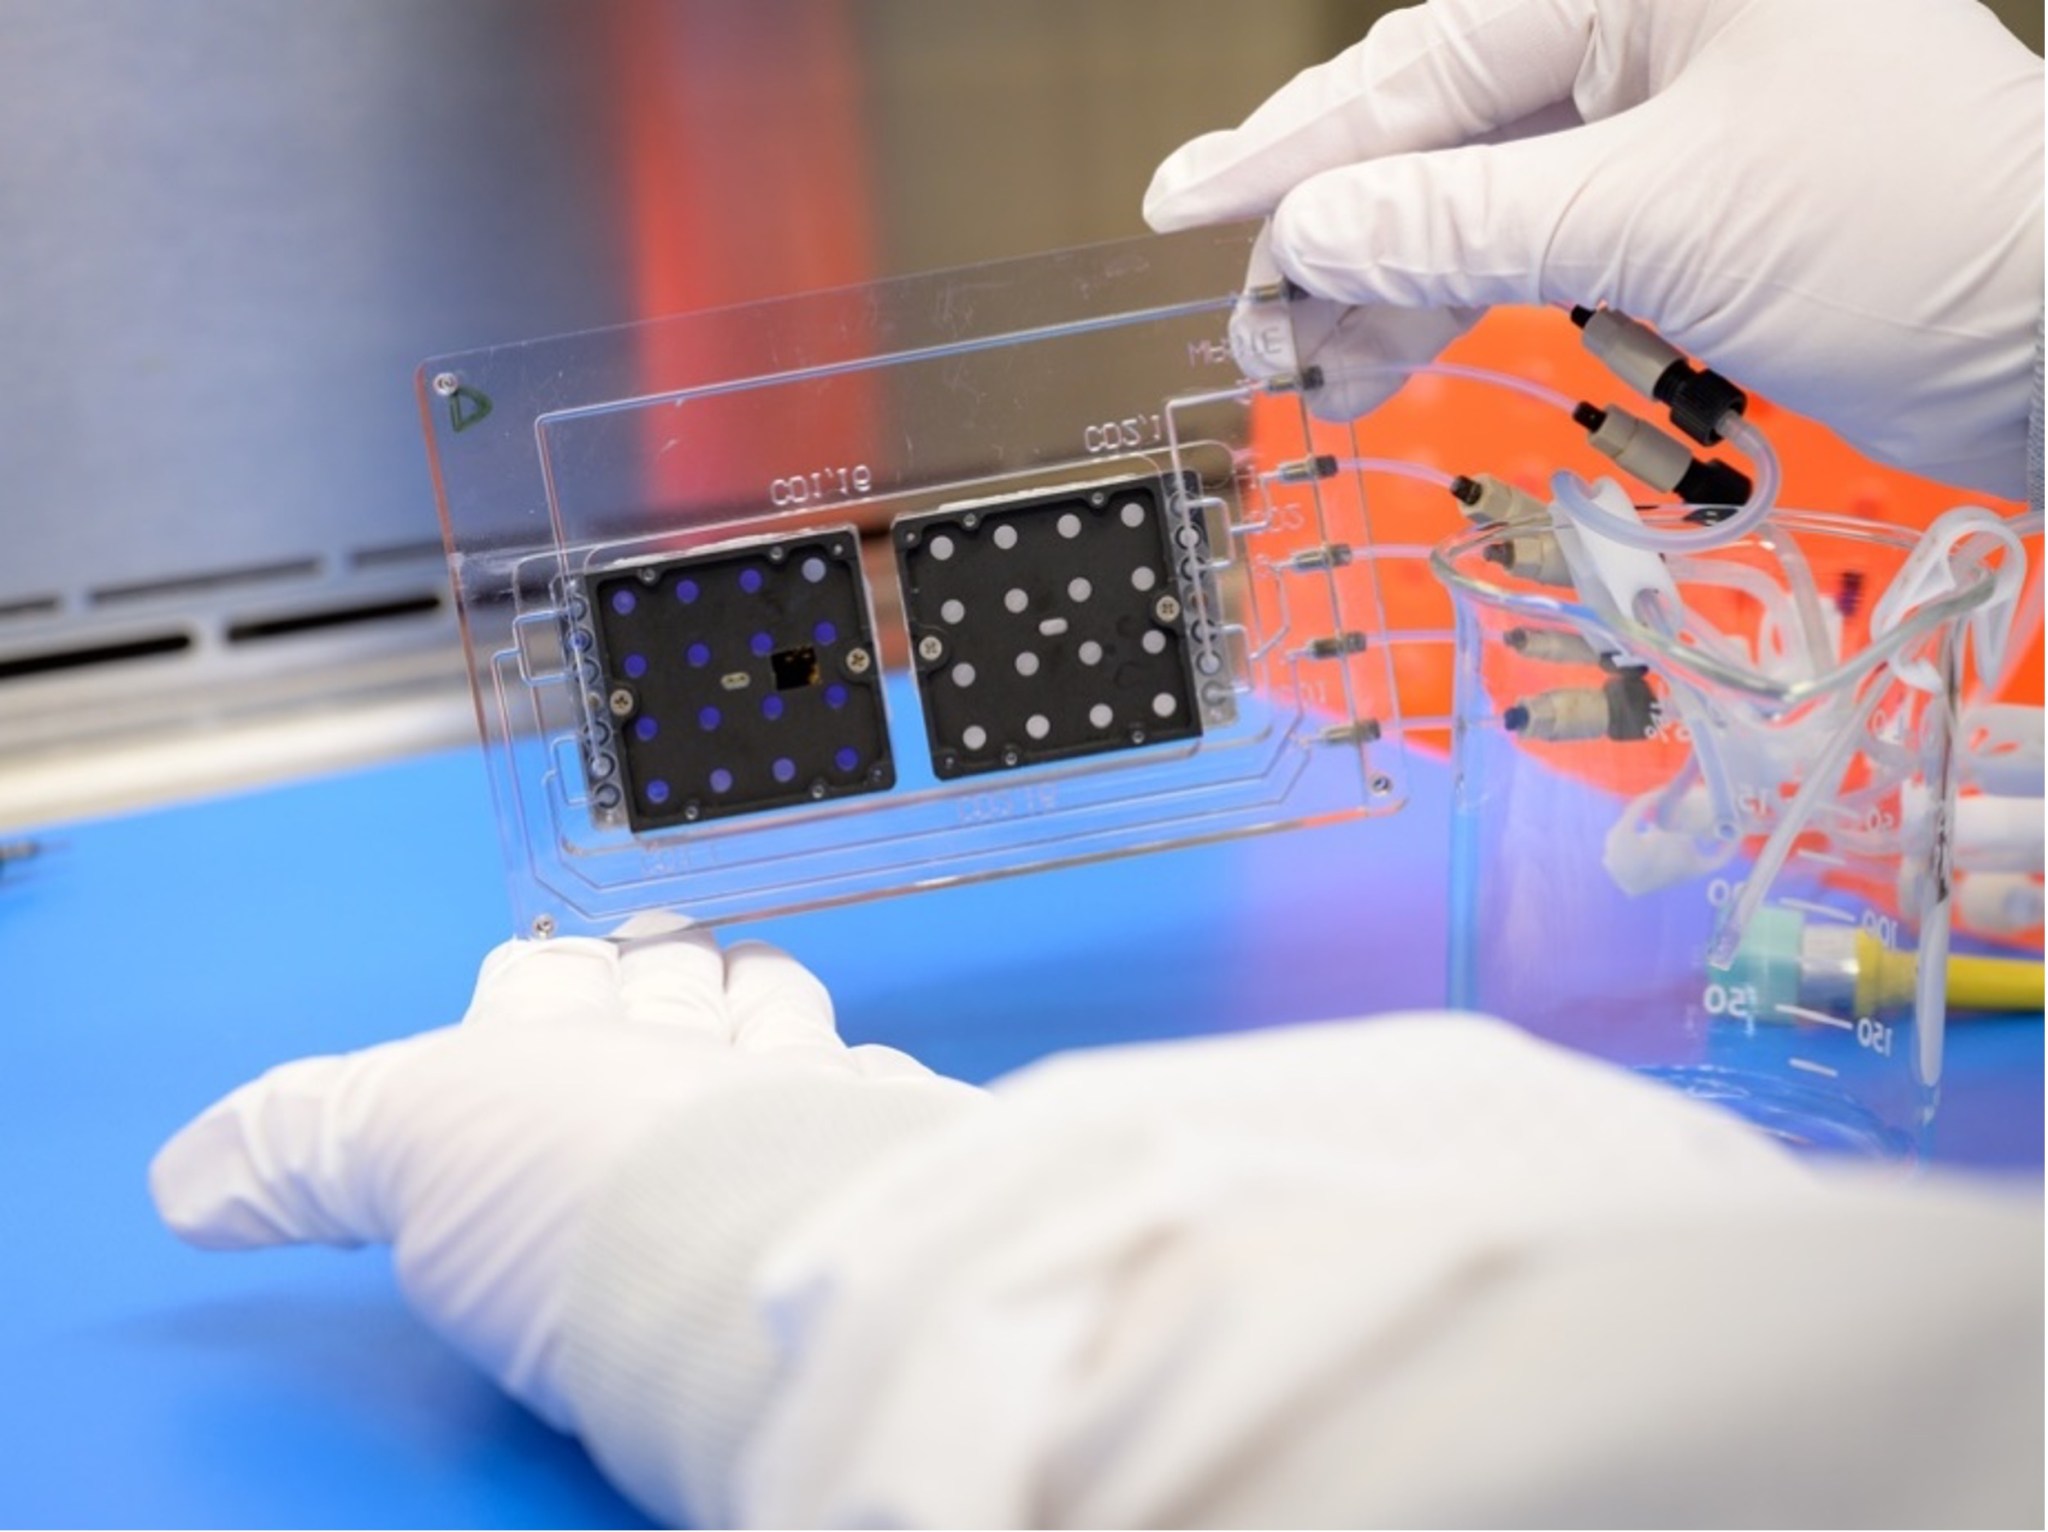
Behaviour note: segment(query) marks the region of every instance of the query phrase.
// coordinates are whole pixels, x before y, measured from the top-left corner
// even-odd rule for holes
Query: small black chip
[[[590,577],[584,606],[594,630],[599,674],[590,709],[595,718],[585,752],[599,809],[621,807],[634,832],[888,789],[895,781],[856,535],[845,531],[650,563]]]
[[[1174,575],[1175,539],[1161,480],[1072,488],[902,518],[893,531],[934,770],[946,779],[1200,736],[1184,611]]]

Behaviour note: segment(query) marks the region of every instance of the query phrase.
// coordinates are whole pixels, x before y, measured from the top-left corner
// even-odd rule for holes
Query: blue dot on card
[[[698,717],[699,727],[706,731],[716,730],[721,720],[720,710],[716,707],[707,705],[700,710]]]
[[[644,742],[653,740],[658,735],[658,724],[655,718],[644,716],[635,721],[634,732],[637,738]]]
[[[709,785],[713,791],[721,794],[730,790],[734,781],[732,773],[726,769],[721,767],[713,770],[709,775]]]
[[[761,704],[761,712],[766,719],[773,721],[782,717],[785,710],[785,704],[782,696],[771,694],[764,697]]]
[[[859,763],[858,753],[853,747],[843,746],[835,753],[834,762],[841,772],[850,772],[855,770]]]
[[[621,616],[628,615],[634,611],[637,605],[637,597],[631,589],[621,588],[614,591],[611,597],[611,604],[614,611]]]
[[[708,646],[700,641],[690,645],[686,651],[687,662],[693,667],[702,668],[710,662],[711,652]]]
[[[649,802],[656,805],[664,804],[670,796],[670,786],[665,780],[656,778],[646,784],[645,794]]]
[[[644,655],[637,653],[630,653],[624,657],[623,667],[625,675],[632,679],[638,679],[644,676],[648,668],[648,662]]]
[[[821,621],[814,627],[814,640],[817,645],[824,646],[834,643],[838,635],[835,625],[829,621]]]
[[[697,600],[700,593],[697,583],[689,578],[678,579],[675,589],[676,598],[683,604],[692,604]]]
[[[787,783],[793,780],[796,773],[796,767],[794,761],[788,758],[777,758],[772,765],[772,772],[776,781],[780,783]]]
[[[757,656],[765,656],[771,653],[774,647],[773,637],[766,631],[754,633],[750,640],[750,648],[752,653]]]
[[[763,585],[763,577],[759,569],[747,568],[740,573],[738,582],[742,591],[749,594],[757,593]]]
[[[835,681],[827,686],[824,693],[827,706],[835,710],[843,708],[849,699],[848,687]]]

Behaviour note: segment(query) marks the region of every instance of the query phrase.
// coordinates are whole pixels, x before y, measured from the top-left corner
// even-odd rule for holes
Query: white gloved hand
[[[2024,495],[2027,416],[2041,310],[2042,66],[1977,0],[1435,0],[1385,16],[1359,45],[1288,83],[1237,129],[1198,137],[1163,162],[1145,198],[1145,218],[1159,231],[1270,214],[1270,260],[1325,305],[1299,305],[1300,345],[1329,381],[1311,401],[1319,413],[1345,419],[1376,406],[1400,381],[1357,371],[1424,362],[1493,303],[1611,303],[1739,382],[1831,425],[1872,455],[1951,482],[2009,496]]]
[[[836,1034],[830,999],[818,980],[782,951],[749,942],[722,954],[709,934],[665,917],[639,917],[613,938],[508,943],[487,956],[462,1023],[351,1054],[290,1062],[232,1093],[178,1133],[156,1156],[149,1179],[161,1216],[184,1239],[207,1248],[242,1249],[289,1243],[393,1244],[400,1285],[418,1314],[512,1393],[560,1429],[577,1427],[559,1375],[562,1314],[579,1217],[635,1141],[720,1092],[798,1070],[868,1078],[881,1090],[934,1079],[905,1054],[873,1046],[848,1049]]]

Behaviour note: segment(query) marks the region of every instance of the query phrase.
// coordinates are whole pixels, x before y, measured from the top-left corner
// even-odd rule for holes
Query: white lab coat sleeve
[[[2041,1505],[2041,1239],[2039,1199],[1824,1178],[1720,1112],[1476,1017],[1427,1014],[1066,1057],[1005,1081],[990,1104],[874,1153],[786,1224],[735,1242],[704,1225],[706,1166],[638,1160],[638,1231],[607,1210],[571,1328],[585,1354],[652,1379],[619,1391],[659,1420],[592,1405],[582,1419],[595,1451],[654,1510],[762,1525],[2038,1523]],[[706,1285],[704,1243],[748,1252],[716,1282],[760,1340],[743,1413],[710,1432],[687,1412],[688,1374],[720,1345],[670,1294]],[[665,1499],[619,1466],[637,1454],[670,1462]],[[610,1396],[593,1363],[577,1403]]]

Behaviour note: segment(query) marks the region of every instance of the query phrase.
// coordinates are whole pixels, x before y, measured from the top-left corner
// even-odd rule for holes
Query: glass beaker
[[[1915,546],[1911,532],[1829,515],[1786,512],[1722,549],[1663,557],[1657,590],[1629,592],[1626,614],[1577,537],[1541,523],[1482,527],[1439,548],[1433,561],[1457,608],[1451,1002],[1509,1018],[1536,1033],[1709,1097],[1800,1145],[1890,1156],[1916,1155],[1935,1111],[1942,1060],[1955,721],[1964,618],[1990,597],[1992,576],[1978,561],[1958,560],[1953,588],[1874,635],[1873,610]]]

